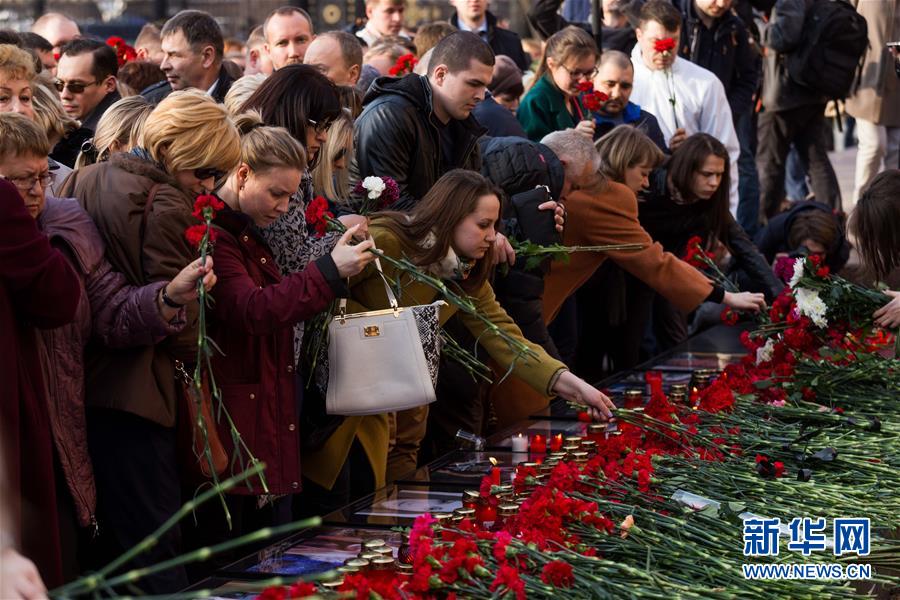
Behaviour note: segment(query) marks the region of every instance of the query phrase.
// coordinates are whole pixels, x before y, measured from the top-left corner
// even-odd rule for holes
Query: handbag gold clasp
[[[375,337],[380,336],[380,331],[378,326],[373,325],[364,327],[364,337]]]

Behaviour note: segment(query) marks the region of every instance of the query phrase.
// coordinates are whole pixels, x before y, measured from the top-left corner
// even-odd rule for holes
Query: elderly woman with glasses
[[[590,112],[585,109],[579,97],[581,84],[590,83],[597,70],[596,64],[599,54],[594,38],[582,29],[570,26],[556,33],[547,40],[543,56],[536,72],[533,85],[522,100],[517,112],[517,117],[530,140],[539,141],[550,132],[574,128],[593,139],[594,125]]]
[[[191,215],[196,196],[214,188],[216,180],[235,167],[240,159],[240,136],[223,107],[199,90],[174,91],[153,110],[144,125],[141,146],[72,173],[62,193],[76,197],[96,224],[106,244],[108,261],[134,286],[170,279],[197,254],[184,235],[186,228],[199,222]],[[106,521],[101,563],[139,542],[179,508],[181,500],[175,438],[176,399],[181,392],[176,378],[176,360],[192,364],[197,352],[196,303],[187,304],[187,326],[180,334],[172,335],[156,345],[125,351],[95,347],[89,348],[87,381],[88,433],[100,501],[98,518]],[[154,594],[170,593],[188,585],[183,568],[152,575],[141,589]],[[152,564],[179,554],[179,536],[175,530],[141,558],[139,564]],[[164,295],[162,299],[167,306],[178,307],[182,302]]]

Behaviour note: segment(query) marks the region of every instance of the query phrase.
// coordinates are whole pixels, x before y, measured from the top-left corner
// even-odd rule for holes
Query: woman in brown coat
[[[213,188],[215,180],[235,167],[240,157],[239,136],[223,107],[200,91],[175,91],[157,106],[144,124],[143,146],[73,173],[64,189],[65,195],[77,197],[103,236],[109,261],[133,285],[142,286],[152,282],[171,279],[196,256],[184,235],[185,228],[198,223],[191,213],[196,195]],[[115,351],[95,346],[88,349],[86,404],[88,408],[88,436],[98,490],[98,518],[106,523],[99,559],[104,561],[132,547],[179,509],[181,502],[175,432],[177,383],[175,361],[192,362],[196,354],[196,305],[188,305],[186,329],[152,346]],[[187,583],[183,569],[175,569],[142,579],[144,592],[162,594],[182,589]],[[181,551],[177,528],[135,561],[136,567],[171,558]]]

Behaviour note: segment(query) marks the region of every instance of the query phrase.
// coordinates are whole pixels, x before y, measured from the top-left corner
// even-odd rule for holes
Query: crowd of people
[[[582,404],[594,420],[612,418],[614,403],[589,383],[684,341],[727,307],[748,315],[764,309],[786,285],[772,268],[782,258],[819,254],[835,273],[847,264],[853,245],[876,278],[887,279],[900,263],[900,53],[900,0],[857,3],[868,43],[846,105],[859,139],[854,196],[843,199],[826,148],[826,104],[833,98],[796,80],[792,58],[809,52],[805,22],[816,3],[800,0],[604,0],[601,32],[592,32],[578,1],[538,0],[527,16],[542,40],[521,40],[483,0],[449,0],[456,10],[448,21],[407,26],[404,0],[367,0],[365,26],[321,32],[301,7],[279,7],[242,41],[225,37],[213,15],[184,9],[159,26],[147,23],[134,41],[93,39],[63,14],[47,13],[27,32],[0,31],[0,275],[2,461],[0,511],[0,596],[31,598],[121,555],[169,519],[196,490],[193,447],[178,437],[186,421],[184,375],[193,372],[201,326],[215,343],[211,370],[239,439],[223,420],[216,425],[227,453],[238,443],[267,465],[265,478],[228,490],[229,529],[218,505],[173,528],[132,562],[142,567],[261,528],[336,510],[453,448],[458,430],[481,435],[540,410],[555,396]],[[439,314],[444,333],[489,363],[494,384],[476,378],[449,352],[441,356],[433,403],[400,412],[341,417],[325,413],[323,393],[314,381],[309,322],[346,297],[353,312],[391,308],[383,280],[393,281],[400,307],[423,305],[442,298],[440,292],[395,265],[404,260],[472,302],[477,315],[450,302]],[[204,566],[153,572],[138,583],[143,592],[160,595],[181,590],[210,570]],[[213,249],[202,259],[184,232],[199,222],[195,200],[212,194],[221,205],[212,223]],[[392,178],[398,198],[373,215],[362,211],[358,183],[369,177]],[[681,258],[695,238],[743,291],[726,290]],[[524,242],[573,246],[632,245],[603,252],[576,252],[565,262],[521,256]],[[900,293],[876,314],[878,325],[900,327]],[[200,324],[200,287],[212,292]],[[396,262],[375,265],[374,249]],[[315,221],[326,204],[331,226]],[[360,367],[360,377],[391,378]],[[511,349],[509,339],[528,352],[525,360]]]

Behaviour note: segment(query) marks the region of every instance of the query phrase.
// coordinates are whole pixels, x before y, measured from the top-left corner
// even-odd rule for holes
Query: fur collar
[[[178,187],[176,181],[172,177],[153,162],[130,153],[115,153],[110,157],[109,162],[113,165],[127,172],[151,179],[155,182],[169,184]]]

